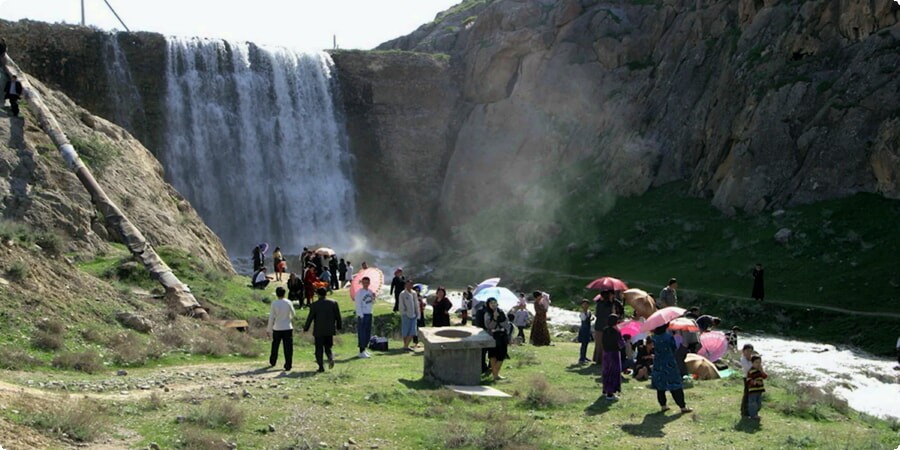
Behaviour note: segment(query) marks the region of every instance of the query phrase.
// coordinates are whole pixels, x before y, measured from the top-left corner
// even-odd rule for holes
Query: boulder
[[[791,239],[793,235],[793,231],[787,228],[780,228],[774,236],[775,241],[780,244],[783,245],[787,244]]]
[[[152,331],[152,321],[140,315],[129,312],[120,312],[116,314],[116,320],[125,327],[143,333],[148,333]]]

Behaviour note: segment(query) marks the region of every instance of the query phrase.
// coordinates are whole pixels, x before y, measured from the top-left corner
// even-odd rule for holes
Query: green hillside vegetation
[[[757,329],[798,337],[859,346],[879,354],[891,354],[900,323],[897,299],[900,295],[900,272],[892,262],[900,250],[900,202],[866,194],[786,209],[782,213],[736,214],[730,217],[710,206],[709,200],[691,197],[684,183],[674,183],[652,189],[641,197],[619,198],[604,193],[590,174],[603,172],[583,166],[529,187],[527,196],[534,203],[510,204],[484,211],[455,232],[463,248],[477,250],[449,255],[438,266],[449,267],[441,276],[470,282],[488,273],[504,278],[504,283],[527,289],[541,288],[555,295],[557,306],[575,305],[579,298],[597,294],[583,289],[587,282],[604,274],[619,277],[633,287],[643,288],[655,296],[671,276],[679,279],[681,306],[697,305],[747,329]],[[757,261],[765,266],[767,305],[759,305],[749,298],[752,285],[751,270]],[[807,308],[801,305],[836,308],[873,313],[868,316],[850,316],[833,311]],[[773,238],[780,228],[792,229],[793,237],[783,246]],[[573,186],[567,192],[558,186]]]

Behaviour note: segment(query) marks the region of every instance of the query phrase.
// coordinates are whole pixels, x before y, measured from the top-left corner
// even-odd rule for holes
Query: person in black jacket
[[[10,103],[12,116],[15,117],[19,115],[19,110],[18,101],[23,92],[23,88],[21,82],[18,81],[16,76],[12,75],[9,81],[7,81],[4,87],[4,98],[9,100]]]
[[[347,264],[343,258],[341,258],[338,265],[338,272],[339,288],[343,288],[346,282],[348,281],[347,276],[348,269]]]
[[[331,277],[331,289],[336,290],[340,288],[339,284],[338,273],[338,264],[336,255],[332,255],[329,260],[328,267],[329,265],[329,270]]]
[[[402,268],[397,268],[394,273],[394,276],[391,282],[390,289],[390,293],[395,297],[395,302],[393,308],[393,312],[398,312],[399,308],[399,299],[400,293],[404,291],[406,282],[406,278],[403,274]]]
[[[337,303],[333,300],[326,298],[327,290],[321,287],[316,290],[319,299],[310,306],[310,311],[303,329],[304,333],[308,331],[312,323],[315,322],[313,333],[315,340],[315,356],[318,366],[317,372],[324,372],[323,357],[323,353],[328,356],[328,363],[330,369],[334,367],[334,357],[332,352],[333,342],[333,338],[337,331],[342,328],[341,315],[340,310]]]
[[[451,301],[447,297],[446,289],[442,286],[441,286],[436,289],[436,294],[433,306],[433,327],[442,327],[451,325],[449,313],[453,306]]]

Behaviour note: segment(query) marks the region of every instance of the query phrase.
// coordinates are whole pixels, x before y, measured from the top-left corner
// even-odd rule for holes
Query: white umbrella
[[[489,298],[493,298],[497,299],[499,308],[506,312],[510,311],[519,304],[519,300],[515,293],[504,287],[488,287],[483,289],[474,295],[474,300],[478,302],[486,302]]]
[[[473,292],[474,296],[484,289],[494,287],[498,285],[500,281],[500,278],[490,278],[485,280],[478,284]]]
[[[334,256],[336,253],[333,249],[325,247],[320,247],[313,252],[318,255],[329,256]]]

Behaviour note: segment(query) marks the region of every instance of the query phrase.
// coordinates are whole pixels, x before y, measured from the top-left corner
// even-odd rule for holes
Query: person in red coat
[[[311,306],[315,291],[315,285],[319,280],[317,274],[315,264],[309,263],[306,268],[303,276],[305,304],[307,306]]]

